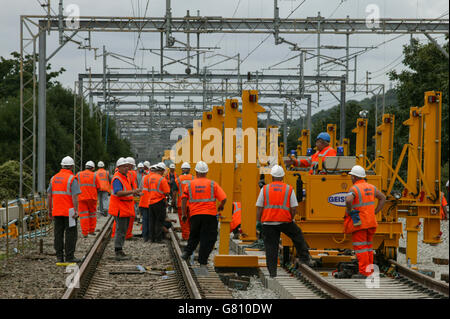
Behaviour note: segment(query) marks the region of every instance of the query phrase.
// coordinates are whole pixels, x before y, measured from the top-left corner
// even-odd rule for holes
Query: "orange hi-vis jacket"
[[[352,209],[355,209],[359,211],[359,216],[362,224],[358,226],[354,226],[350,216],[346,211],[344,222],[344,233],[352,233],[358,230],[373,228],[379,226],[376,220],[375,211],[375,199],[376,187],[368,183],[364,180],[359,180],[350,188],[349,192],[354,195],[354,199],[352,203]]]
[[[135,216],[133,196],[129,195],[130,196],[120,196],[122,197],[117,196],[112,192],[110,199],[109,210],[109,214],[114,216],[125,217],[130,217]],[[112,185],[115,179],[117,179],[121,182],[123,187],[123,191],[131,191],[132,189],[131,185],[127,177],[123,175],[119,172],[115,173],[111,182],[111,189],[113,189]]]
[[[183,197],[188,199],[190,213],[190,217],[201,214],[217,216],[216,200],[221,201],[226,200],[226,195],[222,188],[215,182],[206,178],[202,177],[200,178],[196,178],[188,182],[184,188]]]
[[[128,177],[131,185],[133,189],[137,189],[138,188],[137,181],[137,172],[134,170],[129,170],[128,173]]]
[[[139,204],[139,207],[143,207],[148,208],[149,204],[149,199],[150,195],[149,188],[149,180],[151,177],[151,176],[155,174],[154,172],[150,172],[149,174],[144,176],[142,180],[143,196],[141,196]]]
[[[440,201],[440,214],[441,220],[446,220],[447,218],[446,214],[444,210],[444,207],[448,205],[447,201],[443,192],[441,192]]]
[[[230,224],[230,232],[234,230],[234,229],[241,224],[241,202],[233,202],[233,211],[232,220]]]
[[[73,181],[76,177],[72,171],[65,169],[61,169],[58,173],[51,178],[50,182],[51,186],[52,206],[52,216],[62,216],[69,217],[69,209],[74,208],[72,196],[71,188]]]
[[[261,219],[262,222],[292,222],[292,216],[290,212],[290,200],[293,190],[293,188],[287,184],[277,181],[278,182],[273,182],[263,187],[264,203]]]
[[[80,185],[81,193],[78,197],[79,202],[80,201],[85,200],[97,200],[97,188],[99,185],[96,173],[93,172],[89,170],[85,170],[83,171],[82,171],[77,174],[77,178]]]
[[[328,156],[336,156],[337,154],[336,150],[329,146],[327,146],[321,151],[316,151],[316,153],[309,157],[308,160],[300,160],[300,163],[297,159],[293,159],[294,163],[295,166],[308,167],[310,167],[309,173],[312,174],[314,165],[319,163],[319,158],[324,158]]]
[[[148,190],[150,194],[149,197],[149,205],[152,205],[159,202],[164,199],[165,199],[166,195],[166,194],[170,193],[170,188],[168,184],[166,179],[162,176],[156,173],[155,174],[151,174],[149,179],[148,186]]]
[[[178,189],[178,194],[177,207],[180,208],[181,208],[181,200],[184,189],[189,180],[193,180],[194,178],[192,174],[184,174],[177,176],[176,181],[176,182]]]
[[[109,172],[102,168],[99,168],[96,172],[99,184],[98,192],[99,191],[101,191],[110,193],[111,191],[109,177]]]

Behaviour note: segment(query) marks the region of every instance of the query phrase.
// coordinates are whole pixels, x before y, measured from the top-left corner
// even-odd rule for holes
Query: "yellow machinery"
[[[425,92],[425,106],[411,108],[410,119],[404,123],[410,129],[409,142],[404,148],[394,169],[393,161],[394,115],[383,114],[382,123],[376,129],[376,159],[371,163],[367,157],[367,119],[359,118],[353,131],[356,135],[355,156],[349,156],[349,139],[344,139],[344,157],[326,158],[326,165],[320,161],[318,170],[327,174],[310,175],[307,169],[286,169],[283,158],[283,143],[279,144],[277,162],[287,170],[284,181],[296,189],[297,194],[304,191],[306,195],[299,203],[295,222],[300,226],[311,249],[327,254],[336,261],[345,260],[338,256],[337,249],[352,249],[351,236],[343,234],[343,217],[345,213],[345,198],[352,183],[348,173],[353,165],[359,164],[366,168],[368,182],[374,185],[387,196],[387,203],[377,217],[379,225],[373,241],[373,248],[386,257],[395,259],[399,240],[403,233],[402,224],[397,218],[406,218],[407,244],[407,257],[413,265],[417,263],[417,235],[421,225],[419,219],[424,218],[424,243],[436,244],[440,241],[439,196],[440,188],[441,92]],[[196,161],[208,159],[209,170],[208,177],[219,183],[228,195],[227,203],[221,217],[219,254],[214,258],[217,267],[253,267],[258,265],[257,256],[229,256],[229,225],[231,221],[231,205],[234,200],[242,203],[241,240],[247,242],[256,240],[256,209],[255,204],[259,191],[258,183],[262,167],[267,165],[258,155],[255,145],[258,138],[257,115],[265,109],[258,104],[258,91],[242,91],[242,113],[237,99],[227,99],[224,106],[215,106],[212,111],[204,112],[202,120],[194,121],[193,129],[177,143],[174,155],[178,173],[181,161],[191,162],[192,171]],[[309,146],[309,131],[303,130],[299,139],[301,145],[296,154],[304,157]],[[408,159],[408,174],[406,182],[397,174],[406,155]],[[332,137],[333,146],[337,146],[336,137],[336,125],[328,125],[327,130]],[[293,253],[292,242],[282,234],[282,246]],[[236,137],[236,130],[240,117],[242,121],[242,139],[241,144]],[[393,191],[395,182],[403,187],[403,192]],[[265,174],[266,184],[271,182],[271,175]],[[263,147],[272,149],[267,142]]]

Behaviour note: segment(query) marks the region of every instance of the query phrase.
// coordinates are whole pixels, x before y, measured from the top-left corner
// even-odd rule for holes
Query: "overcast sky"
[[[376,0],[365,1],[351,0],[306,0],[289,18],[301,18],[316,16],[319,11],[322,17],[343,18],[366,18],[367,5],[375,4],[379,7],[381,18],[435,18],[442,16],[448,20],[448,0],[400,0],[396,1]],[[191,15],[196,15],[199,9],[201,16],[244,17],[254,18],[258,17],[273,18],[273,0],[210,0],[206,1],[194,0],[172,0],[172,17],[185,16],[188,9]],[[130,57],[134,57],[136,64],[149,70],[153,67],[159,71],[159,57],[140,48],[159,48],[159,34],[141,34],[142,41],[136,49],[137,33],[92,33],[92,46],[101,49],[104,44],[107,50]],[[47,1],[41,0],[0,0],[0,56],[7,57],[14,51],[20,51],[20,15],[42,15],[44,11],[39,4]],[[372,72],[372,82],[383,83],[389,88],[389,82],[384,73],[392,68],[401,70],[403,66],[401,62],[402,46],[410,41],[409,35],[405,35],[359,57],[357,79],[364,83],[366,70]],[[67,87],[73,88],[77,75],[84,72],[86,67],[91,67],[93,73],[102,71],[102,58],[94,59],[93,51],[78,50],[76,44],[69,43],[50,61],[54,69],[64,67],[67,71],[58,79]],[[64,0],[64,7],[75,3],[80,9],[81,16],[144,16],[147,0]],[[223,34],[203,35],[201,41],[204,46],[221,46],[217,52],[229,56],[240,53],[241,58],[245,57],[268,35],[247,34],[243,35]],[[275,46],[272,35],[240,65],[242,74],[252,71],[261,70],[275,64],[296,54],[285,44]],[[396,35],[355,35],[350,37],[350,46],[372,46],[391,39]],[[165,15],[165,0],[150,0],[145,16],[150,17],[160,17]],[[281,35],[287,39],[297,43],[304,47],[314,47],[316,43],[316,35]],[[304,0],[279,0],[280,18],[286,17]],[[322,35],[322,45],[345,45],[345,35]],[[47,39],[47,56],[58,47],[58,35],[53,33]],[[320,109],[334,106],[337,102],[331,95],[323,93]],[[305,63],[305,75],[315,75],[316,59],[311,59]],[[115,67],[127,67],[123,62],[110,60],[107,65]],[[363,92],[355,96],[349,92],[346,99],[362,99],[367,96]],[[337,56],[345,55],[345,51],[322,51],[326,54]],[[296,59],[280,66],[293,68],[299,63]],[[169,68],[169,72],[184,72],[184,66]],[[186,41],[186,35],[176,32],[175,37],[182,42]],[[202,57],[201,63],[212,64],[214,60]],[[58,0],[51,0],[52,8],[57,12]],[[438,42],[443,43],[445,37],[434,35]],[[236,66],[232,63],[222,65],[228,68]],[[418,36],[423,42],[429,41],[423,36]],[[329,74],[338,75],[343,74],[334,72]],[[193,35],[191,43],[196,43]],[[349,73],[352,80],[354,73]],[[285,73],[296,71],[279,71]]]

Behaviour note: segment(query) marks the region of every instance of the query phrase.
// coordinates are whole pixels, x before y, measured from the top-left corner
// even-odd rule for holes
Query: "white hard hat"
[[[139,168],[143,168],[144,166],[145,165],[141,162],[136,166]]]
[[[165,164],[162,162],[158,162],[160,163],[156,164],[156,168],[161,170],[165,170],[167,168]]]
[[[86,161],[85,167],[87,168],[88,167],[95,168],[95,165],[93,161],[88,161],[87,163]]]
[[[449,181],[447,181],[446,186],[447,187],[449,187]]]
[[[128,164],[127,160],[124,158],[122,157],[118,159],[116,163],[116,167],[122,166],[123,165]]]
[[[361,178],[365,178],[366,176],[365,169],[362,167],[358,165],[354,165],[349,173],[349,175],[352,175]]]
[[[134,166],[136,165],[135,162],[134,158],[130,157],[128,157],[124,160],[126,160],[128,164],[130,164]]]
[[[196,172],[203,173],[207,173],[209,169],[208,170],[208,166],[204,161],[201,161],[197,162],[195,169]]]
[[[173,164],[170,164],[169,168],[173,168],[174,169],[175,168],[175,164],[171,163]]]
[[[285,173],[282,167],[278,165],[274,165],[271,170],[271,175],[274,177],[282,177],[286,174]]]
[[[190,169],[191,168],[189,163],[185,162],[184,162],[181,167],[181,169]]]
[[[151,165],[149,161],[144,161],[144,163],[143,163],[145,167],[150,168],[150,164]]]
[[[97,165],[99,167],[104,167],[105,166],[103,162],[101,161],[99,161]]]
[[[74,166],[74,160],[69,156],[67,156],[63,158],[60,165],[63,166]]]

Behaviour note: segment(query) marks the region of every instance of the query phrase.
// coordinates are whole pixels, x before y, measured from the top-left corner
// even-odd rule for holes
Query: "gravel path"
[[[423,238],[423,226],[421,226],[421,230],[419,231],[418,242],[418,261],[417,266],[419,270],[428,270],[435,271],[435,279],[440,280],[442,274],[449,274],[449,265],[437,265],[432,262],[432,258],[449,258],[449,221],[441,221],[441,233],[442,231],[441,243],[435,246],[430,245],[422,242]],[[397,259],[398,262],[404,265],[407,265],[406,256],[407,255],[399,253]],[[399,247],[406,247],[406,231],[404,231],[403,236],[399,241]],[[406,222],[404,218],[399,218],[399,221],[402,221],[404,230]]]
[[[31,247],[31,253],[24,255],[19,254],[8,260],[8,262],[0,262],[0,299],[16,298],[27,299],[48,299],[61,298],[66,288],[66,278],[70,275],[65,273],[65,267],[56,266],[56,258],[53,246],[53,231],[51,230],[47,236],[41,237],[43,240],[43,254],[39,254],[39,247]],[[81,228],[78,224],[78,238],[76,248],[75,257],[82,258],[94,241],[96,237],[90,236],[87,238],[83,238],[81,232]],[[100,230],[107,218],[102,216],[97,218],[97,230]],[[9,248],[18,246],[16,240],[11,240]]]

